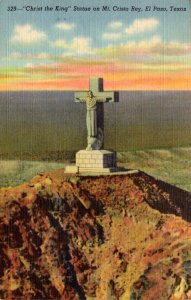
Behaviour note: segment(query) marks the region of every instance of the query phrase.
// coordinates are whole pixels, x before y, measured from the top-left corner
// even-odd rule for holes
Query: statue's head
[[[93,97],[93,94],[91,90],[88,91],[88,96],[91,97]]]

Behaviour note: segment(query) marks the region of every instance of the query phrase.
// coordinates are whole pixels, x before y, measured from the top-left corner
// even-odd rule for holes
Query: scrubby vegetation
[[[138,151],[118,152],[118,164],[121,166],[132,169],[139,169],[159,179],[163,180],[186,190],[191,191],[191,148],[174,148],[168,149]],[[74,152],[68,153],[52,153],[49,161],[45,161],[46,156],[41,157],[42,161],[14,160],[2,160],[0,163],[0,185],[1,187],[17,185],[31,178],[39,173],[51,170],[62,169],[66,164],[70,164],[74,162],[75,156]],[[25,159],[28,157],[26,153]]]
[[[119,165],[129,168],[134,169],[138,169],[143,171],[157,178],[170,183],[179,187],[186,190],[191,191],[191,148],[173,148],[171,149],[162,149],[154,150],[123,152],[118,153],[118,157]]]

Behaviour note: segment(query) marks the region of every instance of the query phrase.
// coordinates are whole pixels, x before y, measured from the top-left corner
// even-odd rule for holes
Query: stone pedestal
[[[106,173],[110,173],[115,171],[116,169],[116,156],[115,152],[110,151],[106,150],[89,150],[91,151],[85,150],[80,150],[80,151],[76,153],[76,165],[72,166],[67,166],[65,170],[66,173],[101,173],[99,174]]]
[[[82,150],[76,153],[76,165],[79,169],[79,173],[81,171],[86,171],[84,170],[95,172],[95,170],[108,171],[110,171],[107,169],[111,169],[116,167],[116,157],[115,153],[110,151],[104,150],[94,150],[90,151],[86,150]]]

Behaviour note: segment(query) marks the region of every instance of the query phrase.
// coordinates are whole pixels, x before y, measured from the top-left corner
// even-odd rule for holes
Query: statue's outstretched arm
[[[86,99],[84,98],[78,98],[78,97],[74,99],[78,100],[78,102],[86,102]]]

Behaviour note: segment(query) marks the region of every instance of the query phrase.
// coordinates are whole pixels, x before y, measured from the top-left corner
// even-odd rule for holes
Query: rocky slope
[[[19,299],[59,299],[63,300],[90,299],[108,300],[112,299],[129,300],[141,299],[154,300],[162,300],[191,299],[191,224],[191,194],[162,182],[158,181],[142,172],[134,174],[91,177],[69,176],[61,170],[39,175],[30,181],[18,187],[0,190],[0,299]]]

